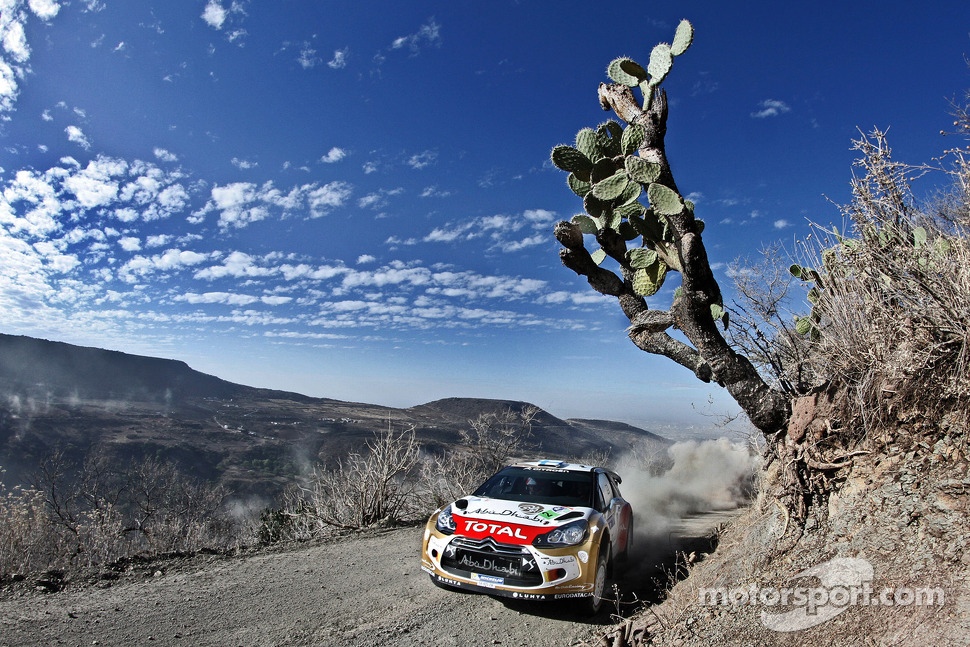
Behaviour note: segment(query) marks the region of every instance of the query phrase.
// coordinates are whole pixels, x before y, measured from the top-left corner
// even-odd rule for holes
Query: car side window
[[[597,496],[597,509],[601,511],[605,511],[614,497],[613,489],[606,474],[600,473],[599,472],[597,480],[598,489]]]
[[[622,498],[622,494],[620,490],[619,486],[616,480],[611,476],[610,480],[615,497],[619,497]]]

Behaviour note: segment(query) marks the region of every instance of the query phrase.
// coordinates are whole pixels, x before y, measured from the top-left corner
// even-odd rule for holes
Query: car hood
[[[452,513],[458,534],[476,539],[492,538],[503,543],[523,544],[532,542],[537,536],[550,531],[558,526],[584,518],[588,519],[593,512],[591,508],[558,506],[469,496],[459,501],[467,502],[463,510],[458,501],[452,505]]]

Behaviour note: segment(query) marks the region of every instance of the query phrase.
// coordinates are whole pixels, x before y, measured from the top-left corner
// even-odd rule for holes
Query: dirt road
[[[594,642],[614,620],[618,608],[625,612],[657,595],[650,574],[656,572],[641,555],[617,582],[627,604],[605,606],[600,616],[592,620],[576,616],[568,607],[550,604],[512,602],[480,595],[451,592],[434,587],[419,567],[418,554],[422,528],[412,527],[282,550],[263,551],[236,557],[204,555],[137,566],[115,580],[72,581],[56,593],[42,593],[26,582],[0,593],[0,647],[117,645],[266,646],[312,646],[331,647],[428,645],[561,647]]]

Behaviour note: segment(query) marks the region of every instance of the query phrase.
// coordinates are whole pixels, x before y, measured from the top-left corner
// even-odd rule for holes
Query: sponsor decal
[[[543,511],[544,507],[542,505],[529,503],[521,503],[518,506],[519,510],[526,513],[530,515],[534,515]]]
[[[588,563],[589,556],[587,552],[582,550],[577,552],[577,555],[581,562],[584,564]]]
[[[564,593],[552,595],[554,599],[560,599],[577,598],[590,597],[593,593]]]
[[[461,587],[465,585],[465,584],[459,581],[448,578],[437,574],[432,574],[438,582],[455,587]]]
[[[501,517],[512,517],[518,519],[540,522],[544,519],[534,513],[543,510],[542,506],[537,506],[537,511],[526,514],[524,509],[520,510],[497,510],[481,507],[474,510],[469,510],[468,514],[473,515],[477,515]],[[521,504],[520,508],[533,505],[534,504]]]
[[[463,554],[458,564],[465,567],[469,570],[487,571],[494,573],[502,573],[507,576],[521,576],[521,570],[510,563],[486,558],[477,559],[467,554]],[[505,579],[493,576],[491,584],[502,584]],[[473,578],[485,578],[489,576],[473,573]]]
[[[482,586],[489,588],[493,588],[497,585],[504,584],[504,578],[500,577],[476,573],[471,574],[472,579]]]
[[[553,567],[566,564],[574,564],[576,559],[572,556],[551,557],[541,556],[540,558],[542,561],[544,567]]]
[[[541,527],[530,526],[518,524],[493,522],[463,518],[455,515],[458,532],[464,536],[474,539],[482,539],[490,537],[502,543],[513,544],[529,544],[545,529]]]
[[[513,592],[511,597],[515,598],[529,600],[545,600],[548,596],[540,594],[523,593],[519,592]]]
[[[552,520],[559,516],[559,513],[554,510],[547,510],[538,515],[543,519]]]

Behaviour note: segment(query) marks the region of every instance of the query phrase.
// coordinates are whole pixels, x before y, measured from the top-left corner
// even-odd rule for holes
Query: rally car
[[[540,460],[509,465],[488,479],[474,492],[434,512],[426,525],[422,549],[422,568],[435,584],[447,588],[465,589],[524,600],[550,600],[573,599],[590,615],[599,612],[613,565],[627,557],[633,542],[633,513],[630,504],[619,493],[620,476],[608,469],[553,460]]]

